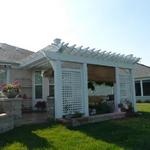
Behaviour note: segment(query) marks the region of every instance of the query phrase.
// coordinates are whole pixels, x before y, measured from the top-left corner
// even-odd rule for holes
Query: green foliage
[[[95,106],[92,107],[96,109],[96,114],[100,114],[111,113],[112,109],[111,111],[111,107],[105,102],[103,102]]]
[[[140,100],[135,101],[138,103],[142,103],[142,101]]]
[[[118,104],[118,107],[121,108],[121,111],[126,112],[131,112],[129,113],[133,112],[134,112],[134,111],[132,103],[128,100],[124,100],[122,103]]]
[[[35,105],[35,107],[38,109],[36,110],[43,111],[46,109],[46,102],[44,101],[38,101]]]
[[[88,81],[88,89],[91,89],[93,92],[95,89],[95,85],[94,87],[95,83],[97,85],[104,85],[108,86],[113,87],[113,82],[103,81]]]
[[[88,89],[91,89],[93,92],[95,90],[94,83],[91,81],[89,81],[88,84]]]

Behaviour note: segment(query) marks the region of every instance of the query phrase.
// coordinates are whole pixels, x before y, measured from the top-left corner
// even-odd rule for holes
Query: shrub
[[[112,111],[110,106],[105,102],[101,103],[97,106],[95,107],[96,111],[96,113],[100,114],[111,113],[111,111]]]
[[[35,105],[35,107],[38,109],[36,110],[43,111],[46,109],[46,102],[44,101],[38,101]]]
[[[146,100],[143,102],[147,103],[150,103],[150,100]]]
[[[142,103],[142,101],[140,100],[135,101],[138,103]]]

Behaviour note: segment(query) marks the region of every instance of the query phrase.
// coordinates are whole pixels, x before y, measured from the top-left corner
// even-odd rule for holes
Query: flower
[[[19,93],[21,89],[20,81],[16,80],[14,82],[6,84],[6,83],[0,85],[0,90],[4,93],[6,93],[4,94],[8,97],[15,97],[18,93],[19,95]]]

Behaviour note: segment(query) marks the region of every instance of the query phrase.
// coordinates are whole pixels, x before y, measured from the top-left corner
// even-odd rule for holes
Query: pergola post
[[[136,106],[136,102],[135,89],[135,84],[133,72],[133,69],[130,69],[131,81],[131,91],[132,101],[134,112],[136,112],[137,111]]]
[[[83,104],[84,108],[85,116],[89,116],[89,108],[88,93],[88,74],[87,65],[85,62],[83,65],[83,98],[84,106]]]
[[[61,61],[55,60],[57,61],[52,61],[52,65],[54,70],[54,83],[55,87],[54,92],[55,90],[54,94],[55,92],[55,100],[54,98],[55,103],[54,101],[55,107],[55,117],[56,119],[61,118],[62,118],[63,113],[63,109],[62,96],[62,74]]]
[[[115,107],[115,112],[118,112],[119,111],[118,106],[118,105],[120,102],[120,85],[119,72],[119,68],[117,67],[115,67],[115,77],[116,81],[115,86],[115,101],[114,99]]]

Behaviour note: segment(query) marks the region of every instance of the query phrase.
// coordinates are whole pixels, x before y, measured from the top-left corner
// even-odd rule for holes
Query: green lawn
[[[28,150],[26,149],[35,150],[51,150],[49,149],[55,150],[59,149],[60,150],[150,150],[150,104],[138,104],[138,109],[144,113],[138,117],[114,121],[108,121],[100,123],[90,124],[75,128],[68,128],[61,125],[55,124],[51,124],[31,125],[20,127],[6,133],[0,135],[0,149],[5,150]]]

